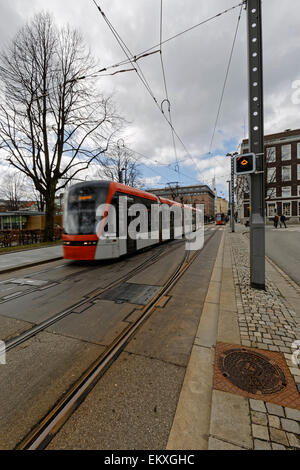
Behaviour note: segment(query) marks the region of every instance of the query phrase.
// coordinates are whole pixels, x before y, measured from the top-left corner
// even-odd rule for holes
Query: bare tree
[[[46,13],[40,13],[34,17],[32,21],[20,30],[8,49],[0,55],[0,148],[5,149],[8,161],[16,168],[28,176],[45,201],[46,215],[45,239],[51,240],[53,236],[53,222],[55,203],[55,194],[66,186],[70,180],[81,171],[86,169],[107,150],[111,140],[121,125],[121,119],[117,116],[110,97],[103,97],[89,78],[95,70],[93,60],[81,37],[78,32],[67,27],[60,30],[55,26],[51,16]]]
[[[23,174],[12,171],[8,171],[2,175],[2,178],[0,192],[0,197],[6,201],[7,210],[16,211],[20,209],[21,203],[21,199],[25,196],[24,183],[25,177]]]
[[[102,177],[105,177],[111,180],[123,183],[127,185],[135,187],[140,186],[140,173],[138,169],[138,165],[137,161],[133,156],[131,151],[127,147],[123,146],[116,146],[110,153],[110,155],[103,156],[99,162],[100,166],[98,174]]]

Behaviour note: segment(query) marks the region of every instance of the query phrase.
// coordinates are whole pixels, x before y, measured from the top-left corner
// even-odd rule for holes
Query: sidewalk
[[[292,347],[293,342],[300,339],[300,288],[270,260],[266,259],[266,292],[250,288],[249,251],[249,240],[244,226],[237,224],[235,233],[231,233],[230,228],[226,227],[219,249],[197,332],[167,447],[170,450],[180,449],[191,450],[203,449],[216,450],[229,450],[262,449],[269,450],[300,449],[300,365],[293,364],[292,355],[300,346]]]
[[[3,254],[0,254],[0,274],[12,271],[45,263],[51,261],[62,259],[62,254],[63,254],[61,245],[57,245],[55,246],[45,247],[26,250]]]

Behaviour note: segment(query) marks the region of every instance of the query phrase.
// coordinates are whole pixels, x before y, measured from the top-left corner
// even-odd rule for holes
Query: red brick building
[[[299,223],[300,219],[300,129],[290,130],[290,129],[280,133],[272,134],[264,136],[265,158],[265,207],[266,223],[272,223],[275,214],[279,215],[284,214],[290,223]],[[248,176],[237,177],[236,190],[239,219],[243,222],[249,218],[250,214],[250,206]],[[249,152],[249,146],[248,139],[244,139],[241,144],[240,154]]]

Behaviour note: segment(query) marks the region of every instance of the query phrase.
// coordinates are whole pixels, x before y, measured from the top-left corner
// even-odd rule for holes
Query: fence
[[[40,243],[44,241],[44,230],[0,230],[0,247],[8,247],[22,245],[27,245],[31,244]],[[53,240],[56,241],[61,239],[62,233],[62,229],[58,228],[54,228],[54,235]]]

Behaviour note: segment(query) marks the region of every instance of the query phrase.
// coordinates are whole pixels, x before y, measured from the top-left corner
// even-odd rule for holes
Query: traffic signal
[[[254,153],[247,153],[249,154],[244,154],[236,156],[234,160],[234,171],[236,175],[247,174],[248,174],[252,173],[256,171],[256,157]]]

